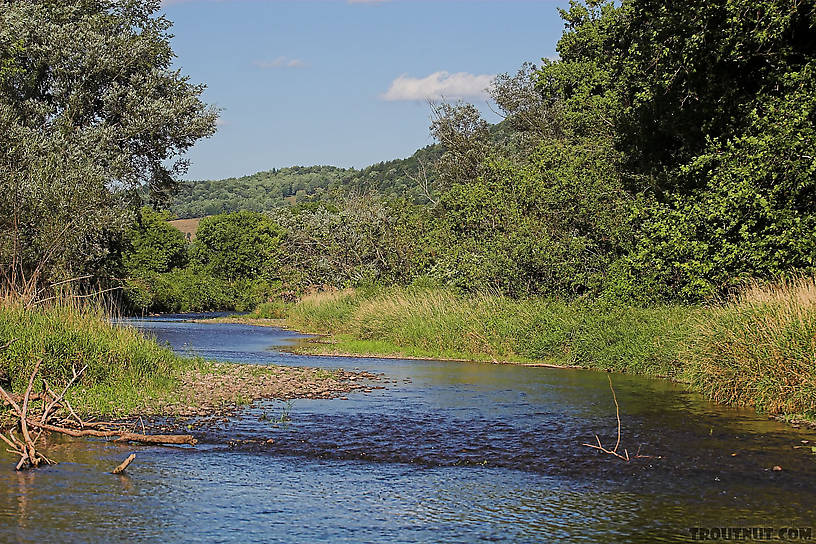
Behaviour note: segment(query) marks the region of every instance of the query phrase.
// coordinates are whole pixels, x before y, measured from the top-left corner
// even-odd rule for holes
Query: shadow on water
[[[297,542],[336,541],[362,542],[475,541],[667,542],[688,540],[689,526],[811,526],[816,508],[816,457],[809,448],[816,436],[744,411],[715,406],[669,382],[619,375],[612,376],[624,420],[622,446],[650,457],[625,463],[580,445],[598,434],[606,446],[615,444],[615,408],[604,372],[484,364],[297,356],[275,350],[297,340],[298,335],[284,330],[240,325],[189,323],[181,318],[135,320],[135,324],[178,349],[210,358],[248,363],[357,368],[387,375],[387,389],[349,396],[349,400],[298,400],[288,407],[272,402],[261,403],[202,433],[203,444],[196,449],[136,448],[101,442],[58,441],[50,451],[62,464],[35,472],[15,474],[9,456],[0,459],[0,540],[131,541],[175,540]],[[138,457],[127,478],[105,474],[132,450]],[[291,421],[279,421],[286,410]]]

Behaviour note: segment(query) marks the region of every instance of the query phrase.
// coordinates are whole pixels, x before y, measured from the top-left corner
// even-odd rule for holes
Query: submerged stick
[[[630,461],[630,457],[627,450],[624,448],[624,455],[622,455],[617,451],[620,445],[621,439],[621,423],[619,405],[617,401],[615,391],[610,377],[608,374],[609,385],[612,392],[614,402],[616,407],[617,429],[617,440],[614,448],[611,450],[604,448],[597,434],[595,436],[598,445],[584,443],[581,445],[592,448],[614,456],[626,461]]]
[[[112,471],[112,474],[119,474],[123,472],[132,462],[136,457],[135,453],[129,455],[127,459],[126,459]]]

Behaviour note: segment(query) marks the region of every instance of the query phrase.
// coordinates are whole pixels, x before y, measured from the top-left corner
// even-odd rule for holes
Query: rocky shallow
[[[376,383],[382,381],[383,376],[367,372],[279,366],[264,366],[228,363],[209,363],[207,367],[184,372],[180,377],[182,383],[176,395],[161,408],[164,415],[186,417],[210,415],[214,413],[232,412],[235,408],[260,400],[321,399],[338,398],[355,391],[369,392],[376,388],[383,388]]]

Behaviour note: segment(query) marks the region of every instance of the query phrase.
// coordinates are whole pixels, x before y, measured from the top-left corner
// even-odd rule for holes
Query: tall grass
[[[816,417],[816,278],[799,278],[772,285],[754,285],[729,304],[706,312],[697,323],[697,333],[682,354],[689,381],[717,402],[753,406],[762,411],[777,414],[792,414],[812,418]]]
[[[256,313],[286,317],[288,326],[306,331],[336,335],[338,350],[384,354],[505,361],[541,361],[553,364],[582,366],[674,377],[677,373],[677,355],[684,340],[690,333],[690,318],[698,309],[673,306],[649,309],[611,307],[598,304],[571,304],[542,298],[519,300],[491,294],[463,296],[441,289],[395,287],[377,291],[344,290],[310,294],[290,306],[272,305]]]
[[[490,294],[463,296],[441,289],[413,288],[329,291],[308,295],[293,304],[273,303],[266,311],[287,319],[289,325],[300,330],[333,335],[333,351],[369,355],[391,355],[495,361],[535,361],[665,377],[688,383],[719,403],[753,406],[767,413],[797,415],[816,420],[816,280],[809,278],[786,281],[775,285],[755,285],[730,302],[712,307],[669,305],[646,308],[587,302],[568,303],[544,298],[517,300]]]
[[[69,398],[77,411],[99,414],[123,414],[147,406],[158,398],[169,395],[177,383],[175,376],[179,370],[197,362],[177,356],[169,349],[144,336],[132,327],[114,325],[103,310],[91,305],[86,306],[64,302],[46,307],[26,307],[9,299],[0,303],[0,346],[12,341],[8,347],[0,351],[0,378],[17,393],[23,392],[36,361],[42,359],[40,377],[45,379],[54,387],[68,381],[72,375],[72,368],[78,370],[88,365],[79,386],[72,388]]]

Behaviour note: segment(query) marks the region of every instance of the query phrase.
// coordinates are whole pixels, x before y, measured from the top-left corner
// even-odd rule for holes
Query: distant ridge
[[[417,203],[427,202],[418,181],[423,175],[432,180],[434,175],[431,167],[442,152],[438,143],[421,149],[406,159],[397,159],[372,165],[361,170],[340,168],[332,166],[295,166],[265,171],[246,176],[214,180],[190,181],[174,199],[169,209],[180,218],[195,218],[244,210],[262,212],[304,201],[325,199],[338,193],[352,191],[375,192],[389,197],[404,198]]]

